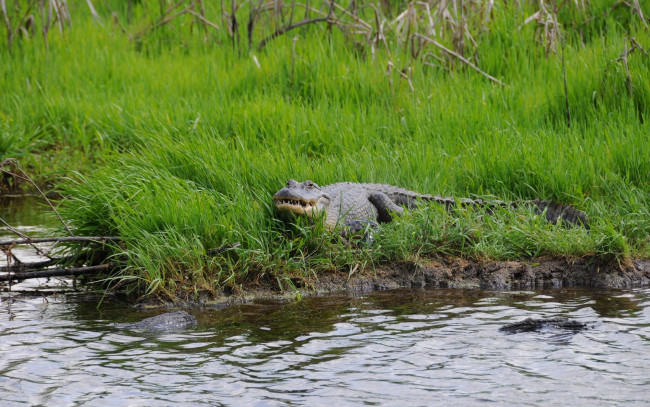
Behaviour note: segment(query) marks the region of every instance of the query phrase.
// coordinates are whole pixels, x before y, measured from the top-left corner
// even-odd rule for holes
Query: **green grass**
[[[128,266],[119,277],[135,277],[144,293],[190,294],[265,279],[290,289],[292,278],[395,261],[416,261],[446,254],[481,259],[510,259],[543,256],[611,256],[621,261],[650,254],[650,60],[638,49],[627,58],[633,91],[627,90],[627,71],[619,58],[628,35],[650,50],[650,35],[631,12],[603,14],[607,2],[594,1],[591,10],[559,14],[567,26],[565,55],[571,123],[566,123],[561,56],[546,52],[532,24],[520,27],[532,10],[499,5],[470,53],[478,58],[480,68],[508,84],[502,88],[459,64],[431,66],[406,58],[400,43],[390,41],[395,69],[387,75],[388,55],[379,48],[374,57],[357,51],[338,31],[330,34],[315,27],[280,37],[260,52],[233,51],[226,36],[206,45],[197,35],[189,37],[182,23],[157,31],[135,44],[113,27],[100,27],[81,14],[63,36],[52,32],[47,52],[38,37],[16,43],[12,52],[0,49],[0,144],[0,159],[15,155],[41,179],[65,176],[68,181],[56,183],[65,197],[60,209],[79,235],[119,235],[124,242],[113,254]],[[343,180],[395,184],[418,191],[459,197],[492,196],[502,200],[544,198],[572,204],[587,212],[593,225],[590,231],[552,226],[527,211],[502,212],[490,217],[480,211],[458,210],[453,216],[435,207],[427,207],[380,230],[371,249],[351,249],[317,225],[282,221],[274,212],[270,197],[290,179],[311,179],[322,185]],[[206,251],[239,241],[241,246],[212,258]],[[132,33],[151,10],[134,10]],[[410,66],[413,89],[396,71]],[[588,21],[581,31],[571,28],[571,21]],[[292,36],[299,35],[292,63]]]

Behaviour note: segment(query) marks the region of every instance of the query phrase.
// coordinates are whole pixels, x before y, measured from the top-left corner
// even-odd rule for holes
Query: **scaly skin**
[[[179,330],[194,327],[197,322],[196,318],[184,311],[176,311],[174,312],[166,313],[151,317],[135,323],[126,323],[116,325],[120,328],[154,331],[168,331]]]
[[[309,180],[300,183],[290,178],[285,187],[273,195],[274,204],[279,210],[314,218],[323,216],[326,227],[333,230],[338,226],[345,226],[353,231],[361,230],[367,224],[373,225],[390,222],[393,216],[403,214],[405,208],[416,209],[418,200],[434,201],[444,205],[449,210],[453,210],[457,202],[453,198],[422,194],[399,187],[382,184],[358,183],[345,182],[332,184],[321,187]],[[572,206],[560,204],[544,200],[520,201],[509,203],[489,203],[482,200],[460,199],[460,205],[485,207],[489,210],[498,207],[516,207],[522,205],[531,205],[539,214],[546,212],[546,219],[555,224],[559,218],[570,224],[588,226],[586,215]]]
[[[519,322],[506,325],[500,328],[500,331],[509,333],[532,332],[539,331],[545,328],[563,329],[576,332],[587,328],[587,325],[578,321],[570,320],[565,317],[554,317],[552,318],[546,318],[538,319],[528,318]]]

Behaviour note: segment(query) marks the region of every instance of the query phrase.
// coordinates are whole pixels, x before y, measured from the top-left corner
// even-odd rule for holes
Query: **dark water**
[[[86,406],[273,405],[343,406],[372,405],[428,406],[433,405],[648,406],[650,397],[650,290],[601,291],[585,289],[566,289],[535,292],[491,292],[475,290],[409,290],[382,292],[355,298],[339,296],[308,298],[296,303],[258,303],[220,310],[192,310],[200,326],[181,332],[150,334],[119,329],[113,324],[141,319],[156,313],[137,313],[130,305],[107,300],[98,310],[99,297],[81,293],[53,294],[0,292],[0,405]],[[577,333],[549,330],[541,332],[508,335],[497,330],[503,325],[530,317],[547,317],[563,315],[589,324],[590,329]]]
[[[40,237],[56,236],[55,227],[60,224],[58,219],[44,200],[39,197],[32,197],[20,199],[0,197],[0,218],[10,225],[16,231],[31,238]],[[59,278],[42,279],[27,280],[11,286],[14,292],[25,290],[39,290],[46,293],[56,291],[56,287],[71,285],[71,280]],[[34,262],[47,260],[47,257],[40,256],[32,246],[26,245],[20,245],[14,247],[11,251],[21,262]],[[18,239],[22,238],[13,231],[7,229],[4,223],[0,222],[0,241]],[[0,251],[0,265],[7,266],[6,254]],[[52,246],[48,244],[35,245],[45,251]],[[6,290],[4,283],[0,283],[0,290]]]
[[[98,310],[95,297],[71,296],[55,298],[27,297],[9,298],[5,295],[0,306],[0,397],[3,405],[165,406],[170,405],[285,405],[334,406],[357,405],[522,405],[647,406],[650,393],[650,290],[615,291],[569,290],[508,293],[450,290],[410,291],[379,292],[362,298],[335,297],[306,299],[299,303],[279,304],[252,304],[223,310],[193,311],[199,320],[198,328],[175,333],[149,334],[118,329],[112,324],[146,317],[123,305],[107,303]],[[593,327],[580,333],[547,330],[541,333],[503,334],[498,327],[531,316],[564,315],[587,323]]]

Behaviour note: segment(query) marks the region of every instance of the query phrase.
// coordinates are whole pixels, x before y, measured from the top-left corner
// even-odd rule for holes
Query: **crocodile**
[[[125,323],[117,324],[117,327],[127,329],[132,329],[152,331],[167,331],[180,330],[194,327],[197,323],[196,318],[184,311],[176,311],[158,315],[153,317],[147,318],[141,321],[133,323]]]
[[[549,328],[562,329],[577,332],[587,328],[587,325],[578,321],[572,320],[565,317],[554,317],[550,318],[544,318],[540,319],[528,318],[522,321],[506,325],[498,329],[501,331],[508,333],[535,332],[539,331],[545,328]]]
[[[483,207],[490,213],[497,207],[512,208],[529,205],[539,214],[544,214],[548,222],[557,223],[560,219],[569,224],[589,228],[586,215],[574,207],[546,200],[537,199],[529,201],[503,202],[489,202],[478,199],[460,199],[422,194],[400,187],[384,184],[341,182],[320,187],[309,179],[303,182],[289,179],[286,186],[273,195],[273,201],[276,208],[281,211],[314,218],[323,217],[325,226],[331,230],[341,227],[341,234],[355,233],[363,230],[368,226],[375,227],[379,224],[391,222],[394,216],[401,216],[408,209],[417,209],[419,201],[432,201],[444,205],[448,211],[453,211],[457,205]]]

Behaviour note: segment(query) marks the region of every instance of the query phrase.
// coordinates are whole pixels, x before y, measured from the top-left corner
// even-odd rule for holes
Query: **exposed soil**
[[[262,299],[288,300],[303,296],[321,295],[344,292],[353,295],[362,295],[373,291],[403,288],[471,288],[493,290],[516,290],[555,287],[584,286],[598,288],[629,288],[650,286],[650,259],[636,259],[626,264],[594,258],[558,259],[543,258],[526,261],[493,261],[485,262],[455,258],[431,260],[419,264],[409,263],[399,263],[355,273],[350,277],[344,272],[330,273],[304,281],[294,281],[298,291],[279,291],[271,287],[267,288],[244,287],[241,292],[230,294],[222,293],[216,297],[205,294],[196,299],[173,304],[152,300],[138,305],[145,308],[156,307],[225,307]]]

